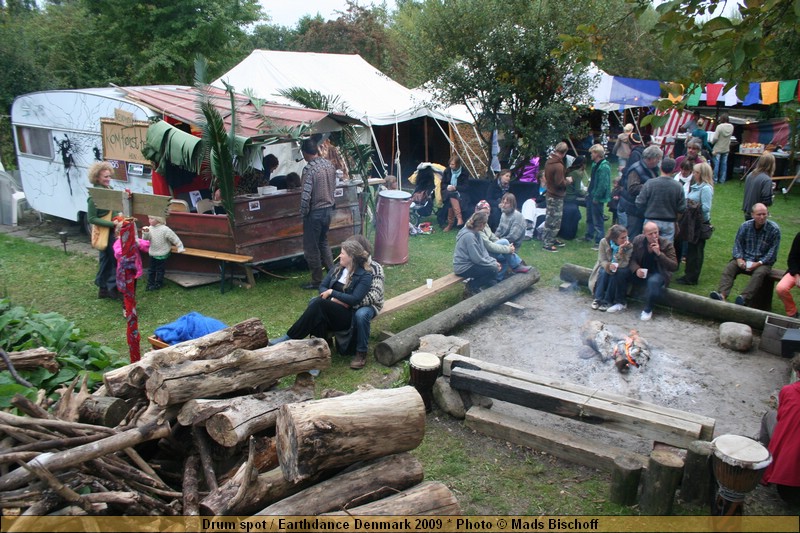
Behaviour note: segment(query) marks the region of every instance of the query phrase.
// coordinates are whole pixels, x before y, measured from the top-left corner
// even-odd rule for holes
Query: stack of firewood
[[[422,443],[426,412],[421,398],[413,387],[382,390],[366,389],[315,400],[314,381],[308,370],[329,368],[332,354],[325,340],[307,339],[268,346],[266,330],[258,319],[251,319],[208,336],[147,353],[141,361],[106,373],[103,387],[93,394],[69,386],[51,411],[18,395],[12,402],[26,417],[0,411],[0,504],[6,514],[39,515],[105,514],[110,515],[313,515],[342,512],[364,515],[461,514],[454,496],[443,484],[424,482],[421,464],[408,453]],[[281,379],[296,376],[292,385],[280,387]]]

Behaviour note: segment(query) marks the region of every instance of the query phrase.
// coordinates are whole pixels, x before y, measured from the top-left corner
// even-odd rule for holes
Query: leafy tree
[[[543,0],[459,0],[455,1],[425,0],[418,2],[407,0],[398,4],[396,27],[408,47],[408,56],[414,58],[412,66],[416,80],[425,77],[441,92],[447,102],[471,104],[479,131],[490,132],[495,129],[507,132],[506,139],[516,139],[525,155],[537,155],[571,132],[576,114],[573,103],[578,102],[587,91],[588,81],[581,73],[583,69],[569,53],[555,57],[550,52],[559,46],[558,28],[567,18],[566,11],[578,11],[581,7]],[[488,145],[490,140],[487,135],[483,140]]]
[[[132,2],[124,0],[77,0],[84,2],[101,27],[105,28],[106,44],[114,49],[120,62],[126,65],[124,77],[131,83],[191,83],[194,75],[193,57],[200,53],[208,59],[210,68],[222,71],[241,54],[244,43],[248,42],[244,27],[259,20],[261,13],[258,0],[182,0],[178,2],[170,0],[150,0],[146,2]]]
[[[253,30],[249,37],[250,48],[255,49],[287,51],[294,50],[298,36],[298,31],[285,26],[269,24],[259,24]]]
[[[384,7],[363,8],[351,0],[346,0],[346,9],[336,20],[324,21],[320,17],[312,18],[304,17],[298,24],[298,36],[293,48],[299,51],[350,54],[359,54],[372,65],[395,79],[401,78],[405,75],[406,56],[387,28],[388,18]]]

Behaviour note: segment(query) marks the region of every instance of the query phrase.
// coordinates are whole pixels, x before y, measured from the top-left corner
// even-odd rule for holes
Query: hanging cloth
[[[767,105],[778,103],[778,94],[779,82],[775,81],[776,82],[762,82],[761,84],[762,104]]]
[[[795,95],[798,83],[798,80],[789,80],[785,81],[779,81],[779,103],[785,103],[794,100]]]
[[[744,106],[748,106],[758,104],[760,103],[760,83],[754,82],[749,84],[749,90],[742,104]]]
[[[136,231],[133,219],[124,219],[120,228],[120,236],[122,254],[120,259],[121,267],[117,271],[117,288],[123,296],[125,316],[127,325],[126,338],[129,348],[130,362],[134,363],[140,360],[140,334],[138,326],[138,319],[135,296],[136,267],[135,254],[139,254],[136,244]]]
[[[707,105],[716,105],[721,92],[725,84],[717,83],[712,84],[708,84],[706,88],[706,99]]]

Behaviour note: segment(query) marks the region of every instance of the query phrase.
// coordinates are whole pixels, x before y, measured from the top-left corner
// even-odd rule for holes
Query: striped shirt
[[[334,192],[336,185],[336,180],[335,169],[329,161],[321,157],[317,157],[313,159],[304,167],[302,175],[302,188],[300,208],[301,215],[305,216],[313,210],[326,208],[334,206]]]

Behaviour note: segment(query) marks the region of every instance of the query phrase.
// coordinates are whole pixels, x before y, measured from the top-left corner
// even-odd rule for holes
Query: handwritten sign
[[[151,163],[141,154],[146,142],[147,129],[149,124],[145,122],[134,122],[130,125],[121,124],[111,119],[101,119],[101,130],[104,159],[110,159],[147,164]]]

